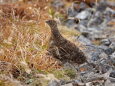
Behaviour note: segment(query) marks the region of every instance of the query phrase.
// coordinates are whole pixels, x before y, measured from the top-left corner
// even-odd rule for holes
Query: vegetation
[[[23,2],[18,2],[11,4],[0,5],[0,22],[1,20],[0,24],[0,61],[3,61],[8,62],[12,64],[14,68],[11,67],[11,70],[8,71],[13,74],[14,77],[18,80],[25,84],[28,84],[32,86],[38,86],[37,84],[41,84],[40,86],[46,86],[46,85],[48,81],[43,78],[36,78],[35,74],[43,74],[48,75],[46,74],[52,73],[58,78],[62,78],[63,76],[72,77],[70,78],[74,77],[74,72],[71,70],[59,71],[58,68],[62,68],[61,67],[57,61],[47,54],[47,48],[49,47],[50,31],[49,27],[45,24],[45,22],[47,19],[51,19],[50,14],[49,12],[48,14],[50,0],[34,1],[31,3],[27,3],[26,0],[24,0],[24,4]],[[69,30],[65,31],[66,27],[62,26],[58,26],[61,28],[63,27],[64,28],[59,30],[64,34],[64,36],[70,39],[75,35],[79,35],[81,33],[77,32],[76,34],[75,30]],[[12,84],[8,86],[15,86],[11,82],[12,82],[13,79],[10,80],[9,74],[8,73],[7,80],[6,78],[0,78],[0,86],[6,86],[10,83]],[[9,82],[7,83],[3,81],[8,80]],[[5,73],[0,73],[1,75],[0,77],[3,77],[1,76]],[[51,72],[51,70],[54,70],[54,72]],[[41,82],[46,82],[45,84]],[[7,66],[9,65],[4,65]]]

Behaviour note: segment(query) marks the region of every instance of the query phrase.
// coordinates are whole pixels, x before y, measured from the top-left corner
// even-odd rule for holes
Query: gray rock
[[[112,15],[114,14],[113,10],[112,12],[111,9],[107,8],[109,9],[106,9],[106,11],[104,13],[105,20],[106,18],[108,22],[109,21],[112,19]]]
[[[91,17],[91,13],[88,11],[86,10],[79,13],[79,14],[75,16],[75,18],[82,19],[89,19],[87,18]]]
[[[78,42],[79,40],[82,44],[87,45],[92,45],[91,41],[85,37],[81,35],[81,36],[78,37]]]
[[[91,32],[89,33],[93,33],[94,36],[95,35],[101,32],[98,31],[100,31],[100,27],[97,27],[93,26],[95,27],[88,27],[87,30]],[[96,34],[94,34],[94,33],[95,33]]]
[[[103,13],[99,11],[96,11],[93,17],[93,18],[96,17],[102,17],[103,15]]]
[[[111,62],[111,64],[115,65],[115,52],[114,52],[110,55],[109,59]]]
[[[70,7],[70,8],[67,9],[67,13],[68,17],[75,17],[78,13],[78,12],[74,10],[74,9]]]
[[[95,17],[91,19],[90,20],[88,24],[89,27],[94,27],[95,26],[96,27],[101,24],[102,24],[104,20],[103,21],[103,17],[99,16],[97,17]]]
[[[108,46],[103,45],[99,45],[98,48],[104,50],[108,49]]]
[[[101,42],[101,44],[108,46],[112,43],[111,42],[109,39],[102,39]]]
[[[57,10],[64,7],[64,5],[63,1],[59,0],[53,0],[53,3],[52,1],[51,6],[57,9]]]
[[[110,55],[115,51],[111,48],[109,48],[103,51],[108,55]]]
[[[88,58],[93,61],[96,61],[100,59],[99,55],[103,52],[103,50],[98,48],[97,46],[93,45],[89,45],[85,48],[87,49],[84,51]]]
[[[113,83],[109,80],[106,80],[105,85],[106,86],[115,86],[115,83]]]
[[[99,68],[100,73],[104,74],[104,73],[108,72],[111,68],[108,64],[101,64],[100,63]]]
[[[76,29],[81,32],[88,32],[89,34],[89,32],[85,26],[81,24],[80,24],[74,29]]]
[[[104,52],[103,52],[98,56],[101,58],[107,58],[109,56]]]
[[[100,59],[99,54],[100,56],[100,52],[95,52],[91,54],[93,62],[94,61],[96,61]]]
[[[74,19],[68,19],[64,22],[67,27],[72,28],[73,26],[73,29],[76,25],[77,27],[77,25]]]
[[[90,31],[90,39],[93,40],[100,40],[106,38],[108,36],[106,34],[102,34],[101,31],[97,30],[93,30],[92,34]],[[96,31],[97,31],[97,32],[96,33]]]
[[[109,77],[111,77],[115,78],[115,70],[114,70],[110,73]]]
[[[113,49],[114,52],[115,50],[115,43],[113,41],[109,47]]]
[[[87,7],[86,3],[82,2],[80,4],[80,10],[85,10]]]
[[[70,84],[60,85],[63,86],[73,86],[73,84],[72,83],[68,83]]]
[[[86,9],[87,7],[87,5],[83,2],[82,1],[79,5],[77,2],[73,2],[72,5],[72,7],[75,11],[80,12]]]
[[[115,14],[115,10],[108,7],[107,7],[106,11],[104,13],[108,15],[112,15],[110,14],[114,15]]]
[[[61,84],[55,80],[51,80],[48,85],[49,86],[61,86]]]
[[[107,4],[106,0],[104,0],[100,1],[100,3],[98,5],[96,9],[98,9],[96,10],[102,12],[106,10],[107,6]]]
[[[86,20],[81,20],[80,19],[79,24],[84,26],[87,27],[89,20],[88,19]]]

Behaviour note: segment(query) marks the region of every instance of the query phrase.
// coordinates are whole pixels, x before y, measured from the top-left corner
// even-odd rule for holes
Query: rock
[[[107,8],[105,12],[104,13],[105,20],[106,18],[108,22],[109,21],[112,19],[112,15],[115,13],[110,9],[112,8]]]
[[[63,1],[59,0],[53,0],[53,3],[52,1],[51,6],[58,10],[59,9],[64,7],[64,5]]]
[[[98,48],[103,50],[103,51],[109,48],[108,47],[108,46],[103,45],[99,45]],[[103,52],[102,51],[102,53],[103,53]]]
[[[73,83],[73,86],[85,86],[85,84],[77,80],[76,79]]]
[[[92,86],[92,82],[88,82],[87,81],[86,86]]]
[[[68,83],[70,84],[60,85],[63,86],[73,86],[73,84],[72,83]]]
[[[113,49],[114,52],[115,50],[115,43],[113,41],[109,47]]]
[[[94,61],[96,61],[100,59],[99,55],[101,54],[99,52],[95,52],[91,54],[93,62]]]
[[[78,30],[78,31],[83,32],[89,33],[89,32],[85,26],[81,24],[80,24],[76,27],[74,28]]]
[[[74,11],[79,12],[80,11],[80,7],[78,3],[77,2],[73,2],[72,5],[73,10],[76,10]]]
[[[96,29],[90,31],[93,31],[92,33],[90,32],[90,37],[88,37],[92,40],[99,40],[104,39],[108,36],[106,34],[102,34],[102,32]],[[90,29],[91,29],[91,28],[90,27]],[[92,29],[93,29],[93,28],[92,27]]]
[[[81,36],[78,37],[78,42],[79,40],[82,44],[87,45],[92,45],[91,41],[85,37],[81,35]]]
[[[96,26],[102,24],[103,20],[103,18],[99,16],[91,19],[90,20],[88,24],[89,27],[95,27],[93,26],[98,27]]]
[[[86,3],[82,2],[80,4],[80,10],[84,10],[88,7]]]
[[[94,14],[93,18],[98,17],[102,17],[103,15],[103,13],[99,11],[96,11]]]
[[[82,19],[89,19],[87,18],[91,17],[91,13],[88,11],[86,10],[79,13],[79,14],[75,16],[75,18]]]
[[[77,2],[73,2],[72,5],[72,7],[75,11],[80,12],[83,10],[84,10],[89,6],[85,4],[87,3],[81,2],[80,4]]]
[[[101,58],[107,58],[109,56],[104,52],[103,52],[98,56]]]
[[[68,7],[67,12],[68,17],[74,17],[79,13],[73,9],[73,8],[69,8]]]
[[[84,26],[87,27],[89,20],[81,20],[80,19],[79,24]]]
[[[111,54],[109,60],[111,60],[111,64],[115,65],[115,52],[113,52],[112,55]]]
[[[103,74],[109,71],[111,67],[107,64],[102,64],[102,62],[99,66],[99,70],[101,74]]]
[[[113,83],[109,80],[106,80],[105,85],[106,86],[115,86],[115,83]]]
[[[115,70],[114,70],[110,73],[109,77],[111,77],[115,78]]]
[[[115,51],[111,48],[109,48],[103,51],[108,55],[110,55]]]
[[[90,27],[86,28],[91,32],[89,33],[92,33],[93,35],[96,35],[100,33],[99,31],[101,30],[100,27],[96,26],[98,27],[93,26],[95,27]],[[101,33],[100,35],[102,35]],[[96,34],[94,34],[94,33],[95,33]]]
[[[107,2],[104,0],[102,2],[101,0],[96,9],[96,10],[102,12],[106,10],[107,6]]]
[[[55,80],[51,80],[48,85],[49,86],[61,86],[61,84]]]
[[[103,50],[98,48],[97,46],[93,45],[89,45],[85,48],[87,49],[84,51],[88,58],[92,61],[96,61],[100,59],[99,55],[101,54]]]
[[[68,19],[64,22],[67,27],[72,28],[73,26],[73,28],[77,25],[74,19]]]
[[[112,43],[111,42],[109,39],[102,39],[101,42],[101,44],[108,46]]]
[[[104,13],[104,14],[113,15],[115,14],[115,10],[111,9],[112,8],[107,7],[105,12]]]

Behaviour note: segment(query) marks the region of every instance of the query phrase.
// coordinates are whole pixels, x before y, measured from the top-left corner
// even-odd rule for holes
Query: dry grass
[[[24,69],[27,73],[30,73],[32,69],[39,70],[43,70],[47,71],[51,69],[49,68],[57,68],[58,66],[56,61],[50,57],[51,56],[46,55],[48,46],[48,42],[50,37],[50,31],[48,31],[47,27],[45,27],[44,21],[48,19],[49,18],[48,16],[47,9],[44,9],[43,6],[48,6],[48,2],[47,4],[44,0],[43,2],[40,2],[40,6],[39,7],[39,3],[35,4],[23,4],[25,3],[10,4],[0,5],[0,13],[1,11],[0,20],[4,22],[1,22],[0,25],[0,60],[3,61],[9,62],[13,64],[18,67],[19,67],[20,71],[22,71]],[[33,17],[36,19],[33,19],[32,15],[37,17]],[[44,4],[41,5],[41,3],[42,3]],[[41,15],[42,13],[42,17]],[[21,67],[22,69],[20,69]]]
[[[39,3],[37,3],[33,2],[32,4],[22,3],[22,2],[14,4],[10,4],[0,5],[0,21],[3,21],[1,22],[0,23],[0,61],[3,61],[11,63],[14,67],[16,67],[19,72],[19,73],[23,73],[21,74],[15,74],[16,70],[12,71],[14,75],[14,76],[18,77],[19,80],[25,80],[21,78],[25,77],[21,75],[25,74],[25,73],[30,74],[36,71],[39,72],[39,71],[43,71],[47,72],[51,70],[54,70],[61,67],[57,61],[47,54],[47,49],[49,46],[50,31],[49,27],[45,24],[45,21],[48,19],[52,19],[49,17],[48,8],[49,10],[48,4],[49,6],[49,1],[43,0],[42,1],[38,0]],[[71,37],[73,37],[80,34],[81,33],[74,31],[76,30],[70,30],[63,26],[59,26],[61,33],[65,35],[63,36],[67,38],[72,41],[74,38],[71,39]],[[74,39],[73,43],[75,41]],[[1,80],[0,83],[1,85]],[[12,86],[14,86],[13,84]]]

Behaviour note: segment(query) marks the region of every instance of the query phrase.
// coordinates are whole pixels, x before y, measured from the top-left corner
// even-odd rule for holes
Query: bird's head
[[[57,22],[54,20],[47,20],[46,23],[51,27],[57,27]]]

